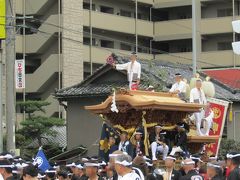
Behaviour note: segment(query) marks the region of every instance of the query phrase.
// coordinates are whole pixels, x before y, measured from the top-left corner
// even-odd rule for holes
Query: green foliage
[[[235,141],[230,139],[224,139],[226,138],[222,139],[221,144],[219,150],[219,157],[223,158],[225,157],[227,153],[235,151],[238,152],[240,152],[240,143],[239,141]]]
[[[45,113],[45,111],[44,107],[50,105],[50,103],[45,101],[27,101],[23,102],[21,101],[22,102],[17,102],[17,106],[18,105],[22,108],[20,109],[26,110],[24,111],[28,114],[28,118],[31,118],[29,117],[33,114],[32,113],[40,111],[38,112],[42,112]]]
[[[24,102],[20,102],[16,103],[20,106],[20,108],[25,110],[25,111],[28,115],[26,119],[21,122],[21,124],[22,128],[17,132],[17,137],[19,140],[18,145],[21,146],[25,146],[30,144],[33,140],[37,140],[38,144],[38,147],[43,145],[42,144],[42,139],[46,137],[47,136],[55,136],[57,132],[52,129],[52,127],[57,126],[63,126],[64,124],[64,120],[62,119],[57,118],[53,117],[39,116],[35,115],[36,112],[41,112],[45,113],[45,111],[44,107],[49,105],[50,103],[43,101],[28,101]]]

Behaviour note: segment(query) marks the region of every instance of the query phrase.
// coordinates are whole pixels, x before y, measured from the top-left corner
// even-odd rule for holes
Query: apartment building
[[[232,2],[234,1],[226,0],[201,0],[200,4],[197,8],[197,19],[199,19],[199,23],[197,31],[197,35],[199,39],[198,44],[200,50],[198,61],[198,65],[203,68],[213,68],[237,66],[240,66],[240,59],[233,54],[231,44],[234,39],[238,40],[239,37],[233,35],[231,24],[232,19],[239,19],[239,1]],[[175,0],[166,1],[168,0],[160,0],[155,4],[155,8],[153,14],[153,20],[155,23],[154,43],[153,47],[171,53],[172,56],[156,53],[156,59],[164,59],[169,61],[187,63],[191,63],[192,49],[192,12],[191,1],[183,0],[173,1]]]
[[[17,91],[17,100],[22,100],[25,93],[27,99],[37,99],[46,100],[52,103],[47,110],[47,115],[52,116],[61,116],[62,108],[58,104],[51,94],[57,89],[69,86],[78,83],[91,72],[91,63],[94,71],[100,64],[104,63],[110,53],[115,52],[121,55],[126,56],[132,51],[136,49],[136,35],[137,37],[139,58],[149,60],[155,59],[181,63],[191,63],[192,49],[192,19],[191,0],[93,0],[90,8],[90,0],[17,0],[16,13],[19,18],[25,15],[25,23],[22,17],[17,20],[18,25],[26,24],[24,33],[24,28],[19,29],[16,39],[16,59],[26,58],[26,88],[25,92]],[[231,22],[233,18],[238,19],[240,9],[238,0],[234,5],[234,12],[232,1],[228,0],[201,0],[197,9],[197,18],[199,19],[198,38],[199,51],[198,68],[213,68],[239,66],[240,62],[239,57],[233,55],[231,44],[234,38],[231,26]],[[136,18],[136,3],[138,13]],[[92,46],[89,44],[92,37]]]

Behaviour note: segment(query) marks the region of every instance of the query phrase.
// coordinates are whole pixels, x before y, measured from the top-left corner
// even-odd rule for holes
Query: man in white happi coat
[[[130,56],[130,62],[122,64],[113,64],[113,68],[114,67],[118,70],[126,70],[127,72],[128,77],[129,85],[130,90],[132,90],[133,85],[139,85],[140,81],[141,73],[141,65],[137,60],[137,56],[136,52],[132,52]]]
[[[184,99],[185,98],[186,90],[186,84],[182,79],[182,77],[180,73],[176,73],[175,76],[175,83],[174,83],[169,91],[169,92],[174,94],[178,94],[179,97]]]
[[[115,169],[118,174],[118,180],[141,180],[140,176],[132,169],[132,159],[129,155],[125,154],[120,154],[122,155],[118,155],[115,159]]]
[[[196,87],[191,90],[190,95],[190,103],[196,103],[204,105],[208,104],[207,103],[207,102],[204,91],[202,89],[202,81],[203,80],[199,79],[197,80],[196,81]],[[197,133],[199,136],[203,136],[204,135],[201,131],[201,124],[203,117],[204,119],[205,113],[204,109],[203,109],[199,112],[194,113],[195,122],[196,122]]]

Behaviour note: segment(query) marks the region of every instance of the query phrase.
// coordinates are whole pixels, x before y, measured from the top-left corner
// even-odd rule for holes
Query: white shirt
[[[139,168],[133,167],[132,168],[135,172],[137,174],[139,175],[141,180],[144,180],[144,176],[142,172]],[[138,172],[139,173],[137,173],[137,172]]]
[[[207,104],[207,100],[206,99],[205,94],[202,89],[198,90],[197,88],[193,88],[190,93],[190,103],[195,103],[193,102],[201,104]]]
[[[123,176],[118,176],[118,180],[141,180],[141,179],[138,174],[133,171],[133,172],[127,174]]]
[[[127,70],[128,76],[128,81],[131,82],[133,81],[133,75],[136,74],[138,79],[140,79],[141,75],[141,64],[139,62],[135,61],[134,61],[132,65],[132,62],[130,62],[123,64],[116,64],[116,69],[119,70]]]
[[[186,83],[183,81],[179,81],[181,82],[177,82],[173,84],[169,92],[174,92],[178,90],[180,94],[181,93],[186,93]]]

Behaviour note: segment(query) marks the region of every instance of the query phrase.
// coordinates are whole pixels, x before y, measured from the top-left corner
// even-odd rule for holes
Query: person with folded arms
[[[239,169],[240,163],[240,153],[235,152],[231,152],[233,153],[230,153],[226,155],[227,161],[227,167],[229,168],[230,172],[229,176],[228,176],[227,180],[236,180],[240,179],[240,167]]]
[[[126,154],[120,154],[122,155],[117,156],[115,160],[115,169],[118,174],[119,177],[117,178],[120,180],[141,180],[140,176],[132,169],[132,160],[131,156],[130,156]]]
[[[204,180],[202,176],[195,170],[195,163],[192,159],[188,158],[190,159],[184,159],[186,160],[182,161],[183,170],[185,171],[186,175],[181,177],[180,180]]]
[[[211,163],[207,163],[207,174],[210,180],[224,180],[223,177],[223,173],[221,165],[217,162],[209,162]]]

